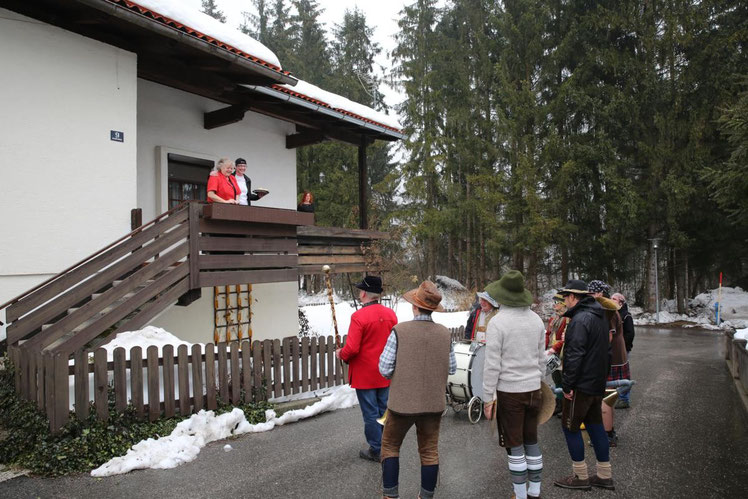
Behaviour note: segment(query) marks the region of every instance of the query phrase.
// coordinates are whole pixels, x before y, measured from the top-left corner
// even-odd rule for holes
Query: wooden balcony
[[[199,217],[197,249],[191,245],[191,256],[196,253],[197,269],[200,277],[195,287],[206,287],[232,284],[289,281],[296,280],[297,275],[321,273],[322,265],[330,265],[332,273],[361,272],[377,272],[383,270],[371,246],[372,241],[387,239],[389,235],[383,232],[364,230],[314,226],[314,215],[293,210],[229,205],[196,205],[202,208],[201,212],[193,207]]]

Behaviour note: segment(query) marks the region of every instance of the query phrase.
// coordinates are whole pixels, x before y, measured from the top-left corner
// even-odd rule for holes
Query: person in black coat
[[[572,461],[573,474],[553,481],[555,485],[564,488],[588,490],[593,486],[610,489],[614,489],[609,454],[609,440],[603,425],[601,406],[609,370],[609,333],[608,321],[600,304],[591,296],[586,283],[580,280],[570,280],[560,292],[564,299],[567,310],[564,316],[571,318],[566,331],[564,347],[562,386],[564,397],[562,408],[562,427]],[[584,442],[579,429],[583,422],[593,444],[597,462],[597,475],[589,476],[584,457]]]
[[[625,347],[627,354],[627,358],[630,362],[630,351],[632,350],[635,333],[633,318],[628,308],[625,296],[620,293],[615,293],[611,298],[621,305],[619,312],[623,322],[623,335],[625,343]],[[625,409],[630,407],[630,389],[623,391],[619,390],[619,400],[616,402],[615,409]]]
[[[237,158],[235,162],[236,171],[234,175],[240,188],[241,192],[239,204],[248,206],[251,205],[251,201],[255,201],[261,199],[268,192],[263,192],[259,194],[252,191],[251,180],[245,173],[247,168],[247,161],[243,158]]]

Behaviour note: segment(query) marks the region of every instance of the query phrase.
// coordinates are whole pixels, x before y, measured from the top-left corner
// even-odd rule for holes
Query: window
[[[174,153],[168,153],[168,208],[170,209],[184,201],[191,200],[198,200],[205,201],[207,195],[206,191],[207,181],[210,172],[214,165],[213,161],[192,157]]]

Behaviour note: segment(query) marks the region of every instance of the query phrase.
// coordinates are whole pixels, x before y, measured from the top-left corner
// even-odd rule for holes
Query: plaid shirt
[[[390,334],[387,342],[379,360],[379,371],[382,376],[386,378],[391,379],[395,369],[397,350],[397,337],[394,328]],[[452,343],[450,348],[449,361],[449,375],[455,374],[457,368],[456,359],[454,351],[454,343]],[[413,320],[418,321],[433,321],[430,315],[416,315]]]

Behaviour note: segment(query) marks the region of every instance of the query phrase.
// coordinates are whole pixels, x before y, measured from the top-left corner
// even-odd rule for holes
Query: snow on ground
[[[737,329],[735,333],[733,338],[736,339],[743,339],[748,340],[748,328],[745,328],[741,329]],[[748,344],[746,344],[746,350],[748,350]]]
[[[319,306],[309,305],[301,307],[308,320],[310,334],[314,336],[325,336],[334,335],[331,307],[327,303],[327,306]],[[335,311],[339,333],[344,336],[349,328],[351,316],[357,310],[348,301],[335,304]],[[434,321],[449,328],[464,326],[468,316],[468,311],[433,313]],[[392,307],[398,318],[398,322],[410,321],[413,317],[411,304],[402,299],[398,299]]]
[[[243,434],[269,431],[278,426],[291,423],[326,412],[356,406],[357,402],[355,390],[345,385],[326,398],[302,409],[289,411],[278,417],[273,409],[266,411],[266,422],[252,425],[248,423],[242,410],[237,408],[228,413],[216,416],[213,411],[202,411],[179,423],[170,435],[156,439],[146,439],[133,446],[124,456],[114,458],[91,472],[93,477],[103,477],[126,473],[136,469],[170,469],[194,460],[204,446],[211,442]],[[223,450],[232,450],[227,444]]]
[[[182,340],[162,328],[152,326],[148,326],[141,330],[119,333],[112,341],[102,347],[107,350],[108,361],[113,361],[114,350],[119,347],[124,348],[128,359],[130,355],[130,349],[135,346],[141,346],[144,357],[148,346],[158,346],[159,357],[162,355],[164,345],[173,345],[175,353],[180,345],[187,345],[190,349],[192,344]]]
[[[715,330],[748,327],[748,293],[740,288],[722,287],[720,311],[720,326],[716,325],[715,303],[719,300],[719,289],[714,289],[703,293],[688,301],[686,314],[677,314],[675,300],[663,300],[658,321],[655,313],[644,313],[637,316],[632,309],[636,325],[670,324],[676,322],[691,322],[683,327],[695,327]]]

